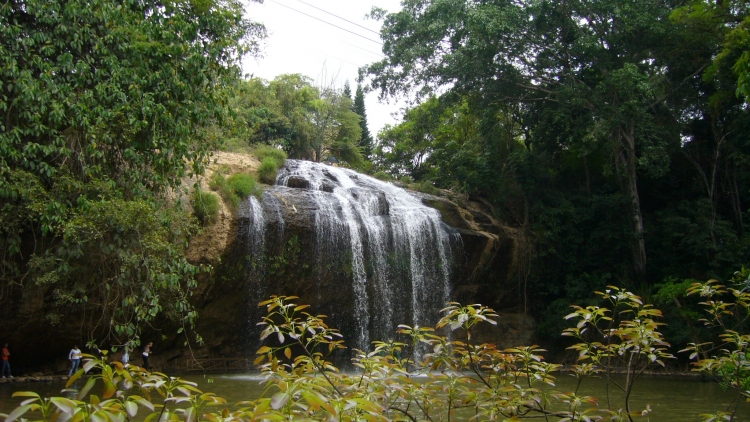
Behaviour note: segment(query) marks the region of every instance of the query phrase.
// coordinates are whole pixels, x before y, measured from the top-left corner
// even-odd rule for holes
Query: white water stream
[[[278,230],[284,233],[284,212],[297,212],[296,207],[290,211],[284,198],[304,192],[305,200],[315,202],[308,207],[315,211],[315,251],[311,255],[311,262],[321,268],[331,263],[331,257],[344,251],[349,253],[351,265],[350,283],[356,312],[349,316],[354,320],[354,338],[351,346],[367,351],[371,340],[384,340],[393,335],[396,324],[433,325],[439,317],[438,312],[449,299],[453,258],[461,246],[460,237],[441,221],[439,212],[422,204],[417,195],[393,185],[349,170],[306,161],[288,160],[277,176],[276,187],[268,188],[264,193],[262,204],[252,197],[249,210],[251,222],[247,240],[252,244],[248,252],[259,255],[266,245],[266,216],[274,215]]]

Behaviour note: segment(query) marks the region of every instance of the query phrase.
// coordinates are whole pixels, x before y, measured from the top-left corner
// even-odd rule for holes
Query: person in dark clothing
[[[149,359],[148,361],[150,352],[151,354],[151,349],[154,343],[150,342],[145,346],[142,353],[143,361],[143,366],[146,370],[150,370]]]
[[[9,359],[10,353],[6,342],[0,352],[0,357],[2,364],[0,371],[0,375],[2,375],[2,378],[6,378],[6,371],[8,377],[13,378],[10,367],[9,363]]]

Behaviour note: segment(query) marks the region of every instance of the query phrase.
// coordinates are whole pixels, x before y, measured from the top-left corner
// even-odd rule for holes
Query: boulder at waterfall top
[[[371,340],[393,338],[397,324],[434,325],[439,318],[439,310],[450,300],[466,303],[482,303],[493,307],[501,313],[500,324],[510,329],[483,334],[483,338],[508,346],[531,342],[533,319],[516,313],[520,307],[516,294],[506,294],[517,290],[517,255],[520,236],[517,231],[498,222],[484,205],[468,200],[463,207],[445,197],[410,191],[350,170],[305,161],[289,160],[279,173],[275,185],[265,187],[261,198],[250,198],[242,204],[232,224],[235,235],[222,253],[222,262],[215,275],[217,287],[202,297],[200,326],[212,354],[226,355],[243,343],[249,356],[257,345],[256,323],[263,313],[253,305],[272,294],[300,296],[298,302],[310,304],[314,312],[328,315],[330,324],[340,329],[350,347],[365,348]],[[240,299],[237,292],[245,292],[245,301]]]

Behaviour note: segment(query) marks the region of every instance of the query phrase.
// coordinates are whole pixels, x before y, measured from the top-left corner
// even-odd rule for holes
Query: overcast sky
[[[354,93],[358,67],[383,59],[379,35],[380,22],[364,18],[374,6],[394,12],[400,9],[400,0],[264,0],[264,4],[248,3],[245,7],[250,18],[265,24],[269,35],[261,59],[246,58],[243,63],[244,73],[269,80],[278,75],[286,73],[299,73],[315,79],[317,85],[323,79],[330,81],[334,76],[339,87],[348,79]],[[378,103],[376,93],[369,93],[366,98],[366,109],[369,128],[374,137],[385,124],[397,122],[391,114],[399,111],[400,105]]]

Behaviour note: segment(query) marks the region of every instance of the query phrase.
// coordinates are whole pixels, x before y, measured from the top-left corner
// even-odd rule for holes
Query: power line
[[[335,17],[344,21],[373,33],[379,36],[381,34],[380,33],[358,24],[347,19],[332,13],[320,8],[310,4],[302,0],[297,0],[297,1],[322,12]]]
[[[358,49],[373,55],[374,55],[384,59],[385,55],[381,53],[377,53],[367,49],[358,46],[354,44],[349,43],[345,41],[339,40],[342,43]]]
[[[341,62],[343,62],[354,66],[358,68],[362,65],[359,65],[346,60],[340,58],[335,56],[325,56],[328,57],[338,60]]]
[[[384,45],[380,41],[376,41],[367,37],[334,24],[301,11],[273,0],[269,0],[276,4],[287,8],[309,17],[329,25],[335,27],[344,31],[365,39],[371,42],[376,43],[380,45]]]

